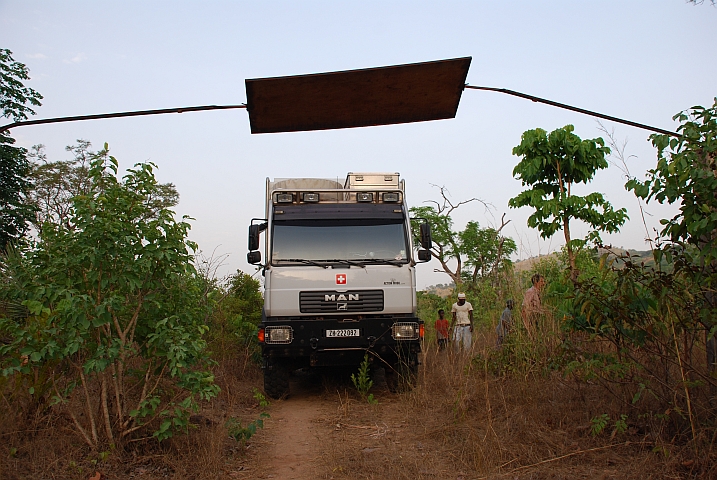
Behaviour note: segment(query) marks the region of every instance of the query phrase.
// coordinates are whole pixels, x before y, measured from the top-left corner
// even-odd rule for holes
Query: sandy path
[[[335,407],[334,403],[323,399],[321,385],[304,378],[292,378],[290,399],[273,401],[270,411],[271,418],[267,420],[265,430],[262,434],[268,440],[260,447],[263,451],[259,460],[261,467],[255,471],[263,473],[258,478],[294,479],[316,479],[317,464],[322,452],[321,443],[326,440],[327,429],[326,418]]]

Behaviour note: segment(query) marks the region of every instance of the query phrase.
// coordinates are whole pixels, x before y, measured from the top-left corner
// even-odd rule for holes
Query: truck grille
[[[346,312],[350,313],[361,312],[370,312],[383,311],[384,305],[384,294],[383,290],[362,290],[345,292],[325,291],[300,292],[300,313],[333,313]]]

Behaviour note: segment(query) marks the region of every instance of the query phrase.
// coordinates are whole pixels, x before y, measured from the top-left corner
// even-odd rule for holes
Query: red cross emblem
[[[341,285],[345,285],[347,281],[346,275],[344,274],[337,274],[336,277],[336,284]]]

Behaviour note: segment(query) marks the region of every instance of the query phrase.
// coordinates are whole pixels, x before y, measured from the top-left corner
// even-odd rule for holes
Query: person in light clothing
[[[452,305],[452,319],[451,328],[453,332],[453,340],[456,351],[462,350],[466,351],[470,350],[471,346],[473,327],[473,309],[471,304],[466,301],[466,295],[463,293],[459,293],[457,302]]]
[[[541,295],[546,283],[545,278],[541,274],[535,273],[531,279],[532,287],[527,290],[524,295],[524,299],[522,305],[522,319],[529,338],[534,339],[536,327],[537,327],[539,316],[544,313],[541,300]]]

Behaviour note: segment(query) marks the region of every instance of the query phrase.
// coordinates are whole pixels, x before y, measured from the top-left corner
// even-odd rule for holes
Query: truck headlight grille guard
[[[265,344],[288,344],[292,343],[294,337],[293,330],[292,326],[265,326]]]
[[[405,340],[415,340],[419,339],[420,333],[419,324],[416,322],[395,322],[392,327],[392,335],[393,339],[398,341]]]

